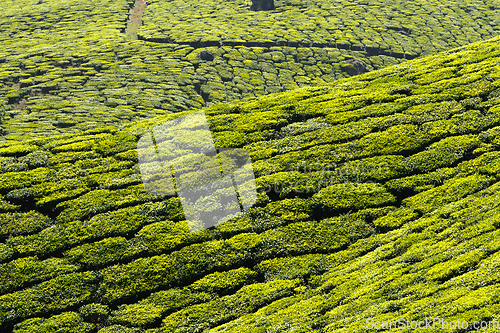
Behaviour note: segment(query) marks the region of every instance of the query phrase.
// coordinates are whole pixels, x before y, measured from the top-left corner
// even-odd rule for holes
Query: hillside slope
[[[134,0],[109,1],[43,0],[41,4],[34,0],[7,0],[0,3],[0,108],[7,108],[7,114],[0,128],[2,138],[22,141],[27,138],[77,132],[109,125],[118,126],[145,118],[183,111],[225,101],[231,101],[290,90],[298,87],[323,85],[338,79],[399,63],[415,57],[449,49],[497,36],[500,30],[500,5],[497,0],[371,1],[360,0],[345,2],[317,0],[276,1],[276,11],[252,13],[244,1],[177,1],[153,0],[147,2],[137,40],[129,40],[126,31],[129,12],[134,6]],[[200,60],[199,53],[204,48],[215,56],[213,61]]]
[[[178,197],[160,197],[146,193],[139,174],[136,145],[138,138],[152,128],[187,113],[173,114],[141,122],[120,131],[113,127],[22,142],[5,141],[0,148],[0,326],[1,332],[275,332],[363,332],[368,320],[443,318],[450,320],[499,320],[500,218],[500,37],[336,82],[326,86],[305,88],[233,104],[220,104],[204,109],[217,147],[243,147],[251,156],[259,194],[257,204],[242,215],[211,229],[189,234]]]

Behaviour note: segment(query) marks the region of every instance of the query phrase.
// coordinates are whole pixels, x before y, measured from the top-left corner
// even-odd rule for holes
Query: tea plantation
[[[190,333],[367,332],[369,322],[438,319],[469,322],[469,328],[437,327],[427,331],[452,332],[500,332],[500,327],[471,327],[475,321],[500,322],[500,2],[493,0],[344,1],[310,0],[277,0],[275,11],[250,11],[250,1],[124,0],[2,0],[0,8],[0,333]],[[154,128],[200,110],[205,113],[216,148],[242,148],[250,155],[258,193],[254,207],[215,227],[191,233],[179,197],[147,193],[140,171],[137,142]],[[213,60],[200,59],[202,49],[213,55]],[[415,331],[393,327],[388,332]]]
[[[254,12],[249,10],[249,0],[216,1],[152,0],[145,5],[143,0],[98,0],[94,1],[56,0],[6,0],[0,3],[0,108],[6,112],[0,130],[3,138],[22,141],[26,138],[78,132],[110,125],[117,127],[145,118],[186,111],[220,102],[237,100],[309,86],[323,85],[336,80],[407,61],[416,57],[450,49],[496,36],[500,31],[500,3],[495,0],[460,0],[378,1],[276,0],[276,10],[269,12]],[[202,49],[213,53],[213,61],[201,60],[198,55]],[[130,9],[134,8],[131,22],[127,23]]]
[[[81,104],[97,113],[81,114],[97,128],[54,136],[20,137],[13,134],[0,147],[0,332],[215,332],[366,332],[367,321],[422,320],[428,318],[473,321],[500,321],[500,36],[489,40],[315,87],[310,87],[229,103],[215,104],[204,109],[217,147],[244,148],[251,155],[258,193],[257,203],[245,213],[215,227],[190,234],[178,197],[151,195],[144,190],[138,166],[137,141],[149,129],[194,111],[203,103],[185,98],[184,110],[120,127],[103,125],[97,115],[113,120],[134,112],[133,104]],[[121,41],[117,34],[115,39],[95,41],[77,48],[82,56],[49,45],[37,46],[39,54],[55,53],[44,74],[36,61],[47,61],[45,56],[20,53],[14,56],[26,63],[25,72],[17,75],[21,82],[54,75],[59,88],[48,97],[29,99],[28,106],[52,105],[38,110],[39,122],[26,122],[24,130],[39,133],[55,131],[45,121],[57,114],[79,121],[79,113],[70,106],[98,91],[124,99],[132,84],[148,85],[131,74],[134,66],[150,66],[137,54],[125,53],[125,49],[171,50],[188,69],[195,65],[181,59],[193,50],[164,44],[152,45]],[[54,84],[49,81],[36,81],[10,93],[35,91]],[[94,18],[108,25],[123,11],[119,1],[116,10]],[[116,61],[98,49],[118,46],[125,48]],[[103,87],[68,93],[71,84],[82,86],[82,81]],[[6,128],[18,128],[14,120],[31,116],[27,109],[6,121]],[[166,99],[155,88],[170,91],[166,83],[158,82],[150,95]],[[188,96],[189,86],[173,79],[180,95]],[[111,78],[112,69],[121,69],[122,81]],[[153,105],[144,107],[144,116],[159,110]],[[3,70],[13,74],[10,60],[3,63]],[[55,36],[68,45],[81,43]],[[95,58],[87,62],[86,52],[95,52]],[[20,22],[15,33],[27,34]],[[121,65],[136,56],[135,64]],[[68,99],[60,98],[66,88]],[[64,19],[57,24],[64,30]]]

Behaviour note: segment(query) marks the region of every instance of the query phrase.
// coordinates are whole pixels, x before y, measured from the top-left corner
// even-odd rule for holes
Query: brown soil
[[[134,7],[130,11],[129,19],[127,23],[127,26],[125,30],[125,34],[131,39],[136,40],[138,39],[137,34],[139,28],[142,24],[142,18],[144,11],[147,6],[146,0],[136,0]]]

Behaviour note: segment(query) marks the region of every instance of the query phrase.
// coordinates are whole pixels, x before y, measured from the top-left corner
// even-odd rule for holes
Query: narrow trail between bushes
[[[142,17],[145,10],[147,6],[146,0],[136,0],[133,8],[131,8],[125,31],[127,37],[133,40],[139,39],[137,33],[139,28],[142,24]]]

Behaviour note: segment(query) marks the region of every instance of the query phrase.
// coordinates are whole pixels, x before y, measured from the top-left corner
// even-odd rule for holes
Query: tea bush
[[[46,311],[60,311],[89,300],[90,296],[96,286],[96,282],[95,273],[91,272],[73,273],[62,275],[29,288],[0,296],[0,320],[1,324],[20,320],[24,318],[31,317],[44,313]]]
[[[120,305],[117,310],[112,313],[111,321],[134,327],[146,326],[160,320],[163,314],[179,310],[187,306],[196,304],[208,301],[214,295],[204,292],[195,292],[188,288],[179,289],[175,288],[154,293],[137,303]]]
[[[0,264],[0,274],[2,277],[0,287],[0,292],[4,293],[19,289],[31,283],[44,281],[65,273],[71,273],[79,270],[80,266],[71,264],[70,262],[64,259],[56,258],[51,258],[44,260],[40,260],[36,257],[26,257],[22,258],[16,259],[4,264]]]
[[[12,236],[16,236],[24,234],[28,234],[40,231],[51,224],[51,220],[46,216],[38,212],[34,211],[29,212],[9,213],[0,214],[0,237]]]
[[[95,326],[89,323],[83,321],[83,320],[76,312],[64,312],[64,313],[47,318],[32,318],[24,321],[16,325],[13,331],[17,333],[52,332],[62,332],[60,331],[75,333],[91,333],[95,328]]]

